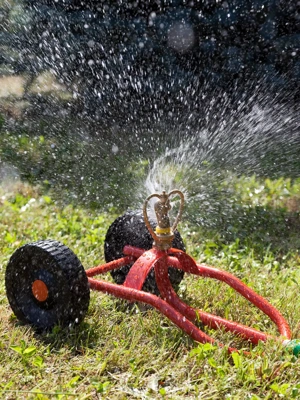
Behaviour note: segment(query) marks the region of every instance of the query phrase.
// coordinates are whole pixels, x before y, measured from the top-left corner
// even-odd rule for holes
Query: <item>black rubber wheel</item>
[[[14,313],[20,321],[30,324],[39,329],[49,329],[58,324],[68,326],[80,323],[84,318],[89,306],[90,291],[86,274],[77,256],[67,247],[58,241],[50,240],[45,240],[24,245],[15,251],[10,259],[6,270],[5,281],[7,298]]]
[[[106,235],[104,247],[105,258],[106,262],[109,262],[124,256],[123,249],[126,244],[148,250],[153,247],[153,240],[145,224],[141,213],[137,212],[129,211],[114,221],[109,228]],[[159,293],[155,279],[155,273],[153,268],[148,275],[143,286],[143,290],[158,295]],[[177,290],[180,283],[184,275],[184,271],[170,267],[168,271],[170,280],[174,290]],[[118,269],[111,271],[111,274],[114,280],[118,284],[123,284],[132,265],[127,265]],[[177,230],[173,242],[173,247],[185,251],[185,247],[180,234]],[[153,228],[156,226],[156,222],[150,221]]]

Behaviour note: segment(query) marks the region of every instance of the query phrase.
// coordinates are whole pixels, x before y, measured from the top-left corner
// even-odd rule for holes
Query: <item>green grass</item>
[[[129,308],[124,302],[104,294],[92,292],[89,311],[81,326],[69,330],[56,327],[50,332],[41,334],[16,320],[7,302],[4,285],[5,268],[12,253],[20,246],[28,242],[49,238],[61,241],[73,250],[86,268],[103,263],[103,247],[106,230],[117,215],[70,205],[59,206],[46,191],[23,183],[9,185],[5,182],[0,189],[0,323],[0,395],[6,399],[130,399],[134,398],[147,399],[283,399],[300,398],[300,361],[274,340],[254,348],[228,333],[205,330],[209,334],[227,345],[253,351],[249,358],[242,354],[228,355],[226,348],[195,343],[159,313],[151,309],[142,310],[136,306]],[[236,179],[233,185],[238,200],[233,213],[217,228],[205,229],[183,221],[180,229],[189,253],[199,262],[205,262],[233,273],[266,298],[281,311],[288,321],[295,337],[300,337],[299,286],[300,282],[299,229],[300,182],[287,180],[261,181],[253,177]],[[211,280],[186,276],[179,289],[180,296],[186,301],[205,310],[277,335],[276,327],[260,312],[225,285]],[[246,213],[248,223],[240,222],[238,216]]]

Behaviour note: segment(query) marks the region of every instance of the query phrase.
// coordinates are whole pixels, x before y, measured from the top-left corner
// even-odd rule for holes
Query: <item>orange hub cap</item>
[[[48,289],[45,283],[41,280],[35,280],[32,285],[32,292],[34,296],[37,300],[42,302],[45,301],[48,297]]]

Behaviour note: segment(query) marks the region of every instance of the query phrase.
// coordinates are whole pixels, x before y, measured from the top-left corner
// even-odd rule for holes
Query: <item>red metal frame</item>
[[[220,317],[189,306],[178,297],[171,284],[168,274],[168,267],[171,266],[197,276],[213,278],[226,283],[262,311],[277,325],[282,341],[291,339],[291,332],[287,322],[278,310],[272,306],[269,302],[247,286],[232,274],[203,264],[198,264],[186,253],[178,249],[160,250],[155,247],[147,251],[130,246],[125,246],[123,252],[125,257],[116,260],[87,270],[86,272],[91,289],[101,291],[126,300],[142,302],[151,305],[167,317],[176,325],[195,340],[202,343],[217,343],[213,339],[198,328],[195,323],[199,322],[213,329],[222,328],[256,344],[260,341],[265,341],[273,336],[233,321],[226,320]],[[124,284],[120,285],[101,280],[95,279],[93,277],[132,263]],[[141,290],[148,274],[153,267],[155,271],[155,278],[161,297]],[[229,347],[230,352],[239,350]],[[223,344],[218,343],[221,347]]]

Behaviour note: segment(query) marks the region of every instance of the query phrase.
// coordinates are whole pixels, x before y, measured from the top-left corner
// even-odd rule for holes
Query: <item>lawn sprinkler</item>
[[[105,255],[106,263],[89,269],[85,271],[78,258],[68,247],[57,241],[45,240],[27,244],[16,250],[11,257],[7,267],[5,280],[7,296],[12,309],[19,320],[32,325],[39,330],[50,329],[56,324],[73,325],[82,321],[88,309],[90,296],[90,289],[106,293],[131,302],[140,302],[150,305],[162,313],[194,340],[201,343],[216,343],[216,341],[199,328],[200,323],[212,329],[224,329],[254,344],[274,337],[258,330],[191,307],[181,300],[176,292],[185,272],[206,278],[212,278],[224,282],[266,314],[277,326],[280,335],[277,340],[292,348],[296,356],[300,351],[300,346],[297,341],[291,340],[291,330],[280,312],[267,301],[233,275],[204,264],[197,264],[192,257],[187,254],[180,234],[177,230],[177,226],[182,216],[185,196],[178,190],[174,190],[169,193],[152,194],[144,202],[143,213],[128,212],[114,221],[107,232],[105,240]],[[170,200],[180,198],[179,211],[171,226],[169,212],[171,208]],[[157,221],[148,217],[148,203],[156,197],[154,209]],[[110,271],[115,283],[105,280],[95,279],[95,277]],[[230,346],[229,352],[238,351]]]

